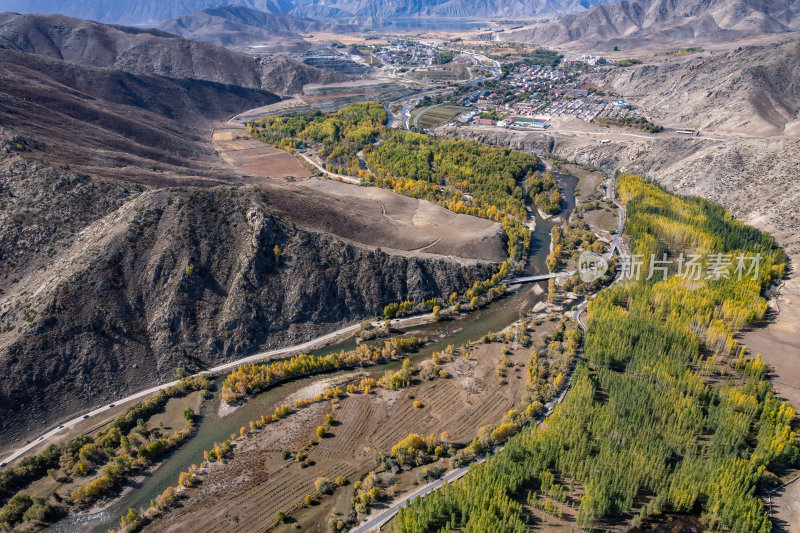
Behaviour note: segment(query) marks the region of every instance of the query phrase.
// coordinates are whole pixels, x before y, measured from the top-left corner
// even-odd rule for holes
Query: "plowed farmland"
[[[426,434],[448,432],[452,443],[465,444],[470,442],[482,425],[499,422],[507,411],[516,405],[524,392],[526,369],[530,359],[531,348],[518,347],[507,356],[511,364],[502,382],[497,372],[502,351],[511,344],[489,343],[459,349],[451,361],[443,364],[449,376],[426,381],[418,375],[411,387],[394,390],[375,388],[369,393],[357,392],[339,399],[314,404],[259,430],[244,440],[237,440],[232,458],[225,464],[213,464],[198,488],[190,491],[181,508],[151,523],[144,531],[252,532],[273,530],[278,510],[299,517],[298,522],[279,526],[288,530],[300,525],[303,531],[326,531],[326,517],[335,511],[348,511],[352,485],[375,466],[375,453],[387,451],[410,433]],[[348,478],[349,484],[336,489],[333,495],[317,498],[311,506],[304,506],[305,497],[317,493],[313,482],[321,476],[333,481],[340,476]],[[336,419],[325,438],[317,438],[316,430],[328,412]],[[537,328],[534,338],[549,333],[553,324],[547,322]],[[298,453],[306,453],[303,461],[298,461]]]

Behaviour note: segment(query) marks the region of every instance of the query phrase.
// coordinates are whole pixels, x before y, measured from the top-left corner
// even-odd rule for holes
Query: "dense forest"
[[[619,198],[627,205],[633,253],[675,259],[683,251],[751,257],[761,253],[760,271],[740,280],[737,276],[689,278],[677,274],[678,260],[671,262],[669,279],[632,279],[600,293],[590,304],[584,361],[576,368],[571,391],[542,428],[531,427],[508,440],[505,449],[483,464],[474,466],[464,479],[402,509],[395,522],[399,532],[462,531],[472,532],[527,531],[533,518],[531,494],[571,492],[580,501],[577,517],[579,527],[592,528],[604,517],[614,516],[638,523],[663,512],[690,510],[699,514],[705,527],[742,532],[770,532],[772,524],[761,500],[754,493],[767,468],[797,463],[798,449],[792,427],[795,409],[775,397],[764,376],[767,370],[759,358],[748,358],[732,336],[740,327],[762,317],[766,307],[760,291],[783,273],[785,257],[770,236],[736,221],[722,207],[702,199],[674,197],[637,176],[618,175]]]
[[[561,197],[556,182],[541,176],[536,172],[539,160],[533,155],[508,149],[489,146],[472,141],[438,138],[416,133],[391,130],[386,132],[382,143],[365,148],[364,156],[370,172],[361,175],[363,181],[393,190],[401,194],[435,201],[455,212],[501,221],[508,236],[509,257],[516,258],[519,253],[527,254],[530,246],[530,233],[523,223],[527,216],[524,190],[519,184],[523,183],[532,191],[537,191],[534,201],[548,212],[560,211]],[[553,210],[552,201],[557,205]]]
[[[388,116],[383,106],[376,102],[365,102],[350,105],[336,112],[324,113],[317,110],[292,115],[269,117],[247,123],[247,128],[254,138],[284,149],[293,150],[311,142],[321,144],[320,154],[332,170],[356,176],[361,168],[357,153],[376,138],[379,133],[384,130]]]
[[[320,146],[320,154],[329,170],[359,177],[363,185],[374,185],[391,189],[399,194],[434,201],[455,212],[473,215],[501,222],[508,237],[509,256],[515,258],[528,252],[530,245],[530,231],[523,223],[527,218],[526,199],[547,213],[560,212],[562,200],[557,184],[550,174],[540,175],[536,156],[517,151],[485,145],[473,141],[445,139],[385,128],[386,110],[375,101],[350,105],[334,113],[308,112],[304,114],[268,118],[248,123],[248,129],[255,138],[288,150],[293,150],[307,145]],[[362,151],[366,170],[357,156]]]

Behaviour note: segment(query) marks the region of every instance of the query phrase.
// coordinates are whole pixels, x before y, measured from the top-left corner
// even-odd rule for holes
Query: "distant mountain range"
[[[193,79],[264,90],[283,95],[301,92],[303,84],[339,82],[350,78],[340,73],[320,69],[279,56],[258,58],[209,44],[185,39],[160,30],[115,26],[58,15],[21,15],[13,13],[0,13],[0,48],[49,56],[75,64],[96,67],[107,67],[140,75],[156,75],[179,79]]]
[[[354,22],[367,19],[389,19],[397,17],[439,17],[443,18],[462,17],[467,18],[484,17],[529,17],[546,14],[554,15],[579,11],[598,4],[605,4],[606,0],[390,0],[380,2],[373,0],[328,0],[324,2],[317,0],[141,0],[135,1],[113,0],[0,0],[0,11],[10,11],[30,13],[58,13],[76,17],[110,23],[154,26],[171,19],[204,10],[228,6],[242,6],[264,12],[319,19],[336,19]]]
[[[492,39],[527,42],[551,45],[560,45],[571,43],[587,46],[642,45],[650,42],[661,43],[688,41],[700,43],[727,42],[753,35],[800,30],[800,0],[645,0],[629,1],[625,0],[609,5],[599,5],[584,11],[564,16],[555,21],[538,25],[521,31],[491,35]]]
[[[270,53],[302,50],[309,47],[299,34],[306,34],[323,31],[352,31],[357,27],[331,22],[323,22],[280,13],[269,13],[242,6],[225,6],[203,10],[169,20],[159,25],[158,29],[190,39],[230,47],[235,47],[256,43]]]

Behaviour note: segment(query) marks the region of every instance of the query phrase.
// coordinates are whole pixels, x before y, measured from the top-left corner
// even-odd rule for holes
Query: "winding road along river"
[[[120,517],[131,507],[147,507],[150,501],[176,482],[179,474],[190,466],[201,462],[204,450],[212,448],[214,443],[223,441],[252,419],[272,411],[290,395],[321,380],[334,380],[354,370],[350,369],[296,380],[275,387],[253,398],[232,412],[222,415],[219,408],[221,400],[218,393],[204,403],[196,435],[175,451],[154,470],[131,483],[122,497],[101,512],[89,515],[67,517],[46,530],[53,533],[76,532],[101,532],[118,525]],[[508,296],[456,320],[413,325],[413,319],[394,322],[394,328],[401,328],[406,332],[431,338],[433,342],[412,356],[411,360],[420,360],[450,344],[457,345],[480,338],[490,331],[499,331],[518,320],[521,311],[528,309],[544,298],[541,290],[538,295],[531,284],[520,286]],[[530,254],[525,273],[531,275],[547,273],[546,258],[549,252],[550,230],[558,219],[543,220],[537,217]],[[568,217],[575,205],[574,190],[577,179],[569,175],[559,175],[559,181],[566,204],[563,216]],[[278,357],[283,353],[298,351],[298,346],[262,353],[218,367],[218,373],[248,362]],[[318,355],[354,347],[351,339],[310,352]],[[363,369],[370,375],[381,375],[389,368],[399,366],[399,360]],[[358,325],[352,325],[326,337],[334,338],[343,333],[357,329]]]
[[[145,507],[167,487],[175,484],[179,473],[202,460],[203,451],[211,448],[215,442],[221,442],[249,421],[273,410],[292,394],[321,380],[335,380],[353,369],[295,380],[275,387],[253,398],[232,412],[220,410],[220,394],[216,394],[203,405],[196,435],[166,458],[151,472],[130,483],[121,497],[101,512],[89,515],[67,517],[46,530],[52,532],[105,531],[118,525],[119,519],[130,507]],[[412,357],[413,361],[424,358],[450,344],[456,345],[482,337],[489,331],[500,331],[519,319],[521,311],[528,309],[543,298],[541,291],[537,294],[531,285],[521,285],[508,296],[456,320],[415,325],[420,317],[399,320],[392,322],[394,327],[419,336],[426,336],[435,340]],[[355,324],[300,345],[257,354],[210,369],[216,375],[222,374],[240,365],[284,356],[301,351],[320,354],[352,348],[354,344],[349,340],[312,351],[314,347],[355,331],[359,326]],[[547,273],[546,258],[549,252],[550,230],[559,219],[542,219],[537,217],[529,259],[525,272],[529,277]],[[566,204],[563,216],[568,217],[575,205],[574,189],[578,179],[570,175],[557,175]],[[116,402],[116,405],[145,397],[172,383],[166,383],[134,394]],[[15,456],[40,444],[63,429],[57,427],[17,452]],[[401,363],[396,361],[363,369],[369,374],[378,375]],[[89,412],[89,416],[107,411],[110,406],[106,405]],[[61,425],[72,425],[84,419],[82,415]],[[11,462],[14,456],[3,460]]]

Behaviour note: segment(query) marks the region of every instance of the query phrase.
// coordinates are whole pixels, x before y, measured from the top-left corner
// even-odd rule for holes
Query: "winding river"
[[[252,398],[246,403],[224,416],[220,414],[220,390],[223,377],[217,379],[217,393],[204,402],[196,435],[172,453],[153,470],[129,483],[122,496],[98,513],[67,517],[45,530],[52,533],[91,532],[103,532],[118,526],[120,517],[130,508],[146,507],[169,486],[176,484],[179,473],[202,461],[204,451],[212,448],[215,442],[221,442],[252,420],[274,411],[275,407],[284,403],[287,397],[321,380],[334,380],[354,370],[350,369],[295,380],[274,387]],[[410,357],[413,361],[429,357],[432,352],[441,350],[450,344],[457,345],[480,338],[490,331],[498,332],[519,319],[521,311],[530,308],[546,296],[541,290],[537,295],[533,285],[521,285],[507,296],[477,311],[456,319],[409,327],[404,332],[429,337],[434,341]],[[529,259],[525,270],[527,274],[547,273],[546,258],[549,253],[550,229],[562,219],[542,219],[537,215]],[[574,176],[554,173],[565,200],[566,208],[560,217],[568,217],[575,205],[574,191],[577,180]],[[346,341],[311,352],[315,354],[324,354],[355,347],[353,341]],[[399,367],[400,360],[363,369],[369,375],[382,375],[387,369]],[[540,282],[541,286],[546,290],[546,282]]]

